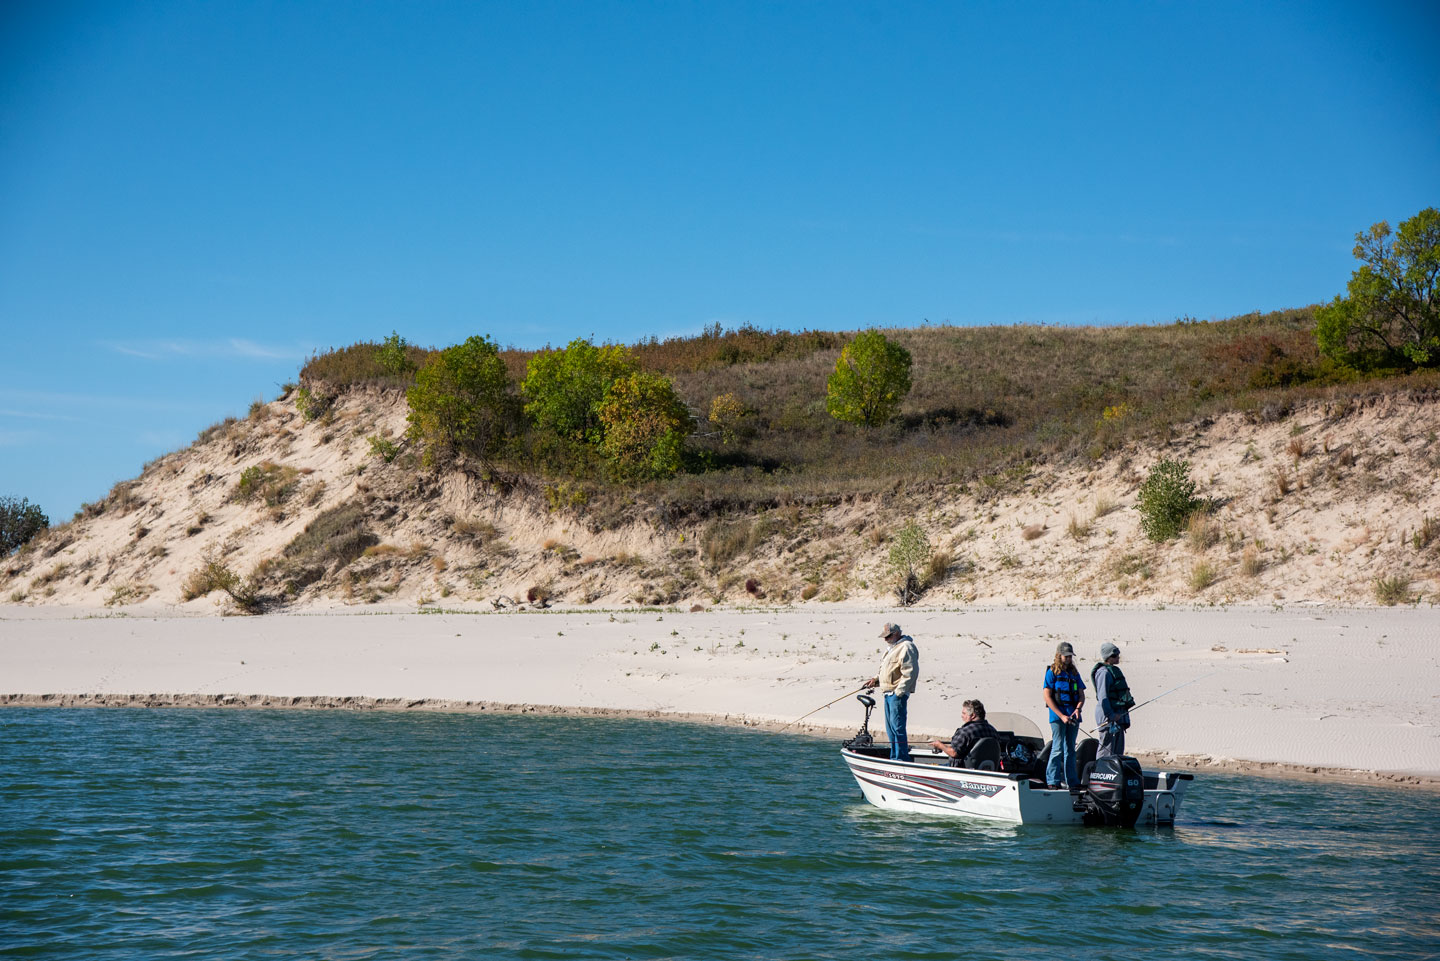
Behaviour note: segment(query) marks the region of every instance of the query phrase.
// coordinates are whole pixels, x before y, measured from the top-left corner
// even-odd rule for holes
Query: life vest
[[[1067,712],[1071,711],[1079,700],[1081,687],[1079,673],[1072,669],[1062,672],[1054,672],[1052,666],[1047,665],[1047,670],[1051,670],[1052,678],[1052,695],[1056,703]]]
[[[1108,698],[1115,713],[1122,713],[1128,711],[1134,706],[1135,702],[1122,671],[1115,665],[1111,665],[1104,662],[1097,662],[1092,672],[1092,680],[1098,691],[1099,687],[1098,675],[1103,668],[1109,675],[1106,689]]]

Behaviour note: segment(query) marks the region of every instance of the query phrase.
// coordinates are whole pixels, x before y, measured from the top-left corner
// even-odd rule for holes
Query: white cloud
[[[87,416],[73,416],[66,414],[30,414],[39,418],[52,417],[56,419],[88,421],[94,420],[94,411],[107,408],[193,413],[197,409],[194,403],[129,396],[101,395],[8,388],[0,388],[0,399],[23,404],[40,404],[48,407],[79,408]]]
[[[300,345],[268,345],[240,338],[209,341],[183,340],[101,341],[103,345],[118,353],[150,360],[162,360],[176,358],[239,358],[263,360],[298,360],[306,358],[311,349]]]
[[[0,417],[46,420],[80,422],[82,418],[70,415],[0,408]]]
[[[10,430],[0,429],[0,447],[28,445],[42,436],[40,432],[32,430]]]

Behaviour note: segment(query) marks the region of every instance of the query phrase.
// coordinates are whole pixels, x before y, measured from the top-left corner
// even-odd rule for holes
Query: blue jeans
[[[890,758],[906,761],[913,759],[909,750],[906,729],[908,696],[898,696],[887,693],[884,697],[884,707],[886,731],[890,746]]]
[[[1079,789],[1079,781],[1077,769],[1076,744],[1078,725],[1052,720],[1050,724],[1052,735],[1051,746],[1046,775],[1047,785],[1057,785],[1062,783],[1062,770],[1064,775],[1063,783],[1074,789]]]

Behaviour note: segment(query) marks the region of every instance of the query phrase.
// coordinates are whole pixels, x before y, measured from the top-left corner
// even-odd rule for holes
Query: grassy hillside
[[[711,329],[696,337],[644,341],[631,347],[642,367],[670,377],[700,424],[685,473],[647,485],[640,499],[680,515],[896,490],[915,485],[956,483],[979,492],[1004,492],[1035,465],[1098,461],[1127,443],[1163,443],[1179,425],[1237,410],[1272,418],[1295,403],[1440,385],[1437,373],[1366,381],[1318,356],[1312,307],[1222,320],[1125,327],[969,327],[935,326],[885,332],[914,356],[913,387],[896,419],[876,430],[842,423],[825,412],[825,385],[848,334],[822,331],[780,332]],[[609,484],[595,462],[562,456],[523,436],[501,456],[501,469],[564,489],[562,501],[586,504],[593,520],[602,522],[636,503],[633,489]],[[359,385],[402,390],[414,376],[386,374],[375,360],[378,344],[358,344],[314,356],[301,372],[301,381],[336,394]],[[748,410],[738,437],[725,438],[706,420],[716,396],[733,393]],[[516,384],[523,378],[529,352],[508,350],[502,355]],[[422,365],[432,351],[410,348],[413,361]]]

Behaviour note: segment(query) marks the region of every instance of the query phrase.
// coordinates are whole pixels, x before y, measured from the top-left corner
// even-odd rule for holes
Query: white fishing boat
[[[888,744],[876,743],[867,729],[874,699],[859,695],[867,710],[860,732],[843,745],[841,755],[867,801],[883,809],[1027,824],[1134,826],[1172,824],[1193,775],[1187,772],[1143,772],[1134,758],[1094,758],[1095,740],[1082,741],[1076,752],[1083,773],[1080,791],[1047,789],[1043,776],[1049,748],[1035,723],[1020,714],[991,713],[988,718],[1000,737],[984,739],[967,760],[974,767],[953,767],[947,754],[912,749],[913,761],[890,760]]]

